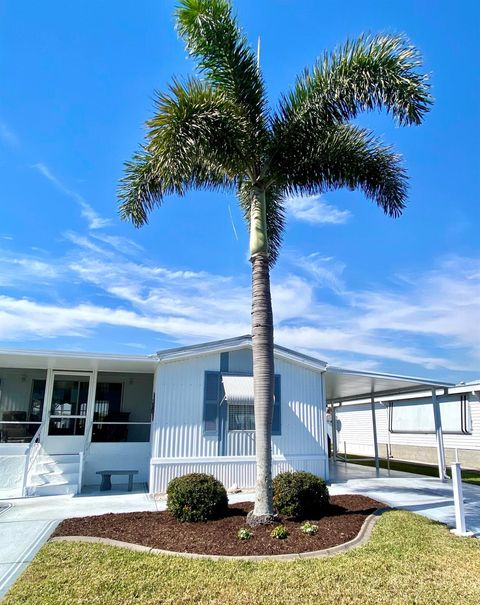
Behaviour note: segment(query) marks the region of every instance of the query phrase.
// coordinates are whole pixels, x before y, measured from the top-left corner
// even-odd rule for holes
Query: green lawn
[[[480,601],[480,540],[453,537],[444,526],[405,511],[391,511],[384,514],[376,526],[369,542],[363,547],[330,558],[288,562],[217,562],[206,560],[190,560],[172,556],[149,555],[101,545],[53,542],[43,547],[33,562],[9,593],[2,605],[74,605],[157,605],[161,604],[272,605],[324,604],[333,605],[454,605],[478,605]]]
[[[390,469],[393,470],[430,476],[438,477],[438,470],[437,466],[418,463],[401,461],[390,459]],[[480,471],[468,470],[462,470],[462,482],[480,485]],[[375,466],[374,460],[362,461],[357,460],[362,457],[351,454],[347,454],[347,460],[351,463],[373,467]],[[379,462],[381,468],[388,469],[387,460],[382,458]],[[447,474],[451,477],[450,469],[447,468]]]

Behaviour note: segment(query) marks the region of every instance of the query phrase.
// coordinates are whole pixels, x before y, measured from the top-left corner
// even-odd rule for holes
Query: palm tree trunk
[[[249,514],[248,523],[254,525],[269,523],[273,521],[272,482],[272,459],[271,442],[274,393],[274,360],[273,317],[270,284],[268,246],[265,216],[265,193],[257,190],[251,213],[251,236],[250,245],[252,269],[252,334],[256,447],[256,465],[257,473],[254,511]]]

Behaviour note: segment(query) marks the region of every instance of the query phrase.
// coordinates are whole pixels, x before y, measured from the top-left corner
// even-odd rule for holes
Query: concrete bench
[[[139,470],[105,470],[103,471],[97,471],[96,474],[101,475],[102,478],[100,487],[100,491],[107,491],[112,489],[111,481],[111,475],[128,475],[128,491],[131,492],[133,488],[133,476],[138,474]]]

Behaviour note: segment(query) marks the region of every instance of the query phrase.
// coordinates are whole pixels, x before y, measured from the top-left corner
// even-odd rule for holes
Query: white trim
[[[252,339],[250,335],[245,335],[239,337],[177,348],[157,351],[156,358],[163,363],[207,354],[218,353],[252,347]],[[284,347],[279,345],[274,345],[274,355],[280,358],[314,369],[321,371],[325,371],[327,363],[323,361]]]
[[[52,350],[48,349],[18,349],[0,348],[0,355],[15,356],[50,357],[72,359],[107,360],[134,361],[150,362],[155,363],[158,361],[156,355],[147,355],[143,356],[135,355],[123,355],[111,353],[74,352],[72,351]]]
[[[224,462],[228,463],[233,462],[256,462],[256,456],[222,456],[200,457],[187,457],[181,458],[177,457],[165,458],[151,458],[150,462],[155,465],[162,464],[173,464],[177,463],[181,464],[188,463],[220,463]],[[314,455],[310,454],[306,455],[297,454],[285,456],[283,455],[272,456],[272,460],[281,462],[286,461],[315,460],[320,460],[325,458],[327,454],[319,454]]]
[[[378,372],[345,369],[340,367],[327,365],[326,372],[334,374],[351,375],[375,378],[381,378],[404,381],[420,385],[418,386],[427,385],[439,388],[443,386],[448,387],[455,387],[454,383],[447,382],[439,380],[435,380],[409,376],[400,375]]]

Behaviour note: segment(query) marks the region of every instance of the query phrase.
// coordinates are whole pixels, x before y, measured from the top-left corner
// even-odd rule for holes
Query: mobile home
[[[161,351],[149,356],[137,356],[18,350],[0,350],[0,498],[75,493],[101,486],[99,473],[118,485],[126,482],[126,475],[116,473],[128,471],[152,493],[164,493],[172,477],[195,471],[212,473],[228,487],[251,488],[255,483],[255,434],[251,336],[240,337]],[[392,395],[412,390],[446,388],[452,386],[434,381],[337,369],[318,359],[277,345],[274,350],[275,368],[275,392],[272,432],[273,473],[289,470],[305,470],[329,479],[327,407],[370,393],[374,395]],[[438,452],[443,446],[440,419],[435,425]],[[439,465],[443,468],[445,460],[440,456]]]

